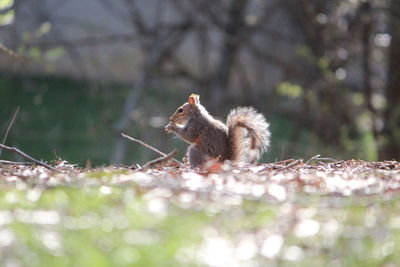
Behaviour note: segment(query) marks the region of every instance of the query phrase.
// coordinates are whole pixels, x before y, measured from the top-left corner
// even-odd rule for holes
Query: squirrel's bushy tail
[[[266,120],[263,114],[259,113],[252,107],[238,107],[230,112],[227,118],[227,124],[229,131],[229,139],[231,151],[231,161],[238,161],[253,162],[259,159],[263,152],[268,148],[270,141],[270,137],[269,124]],[[243,129],[247,130],[247,135],[243,130]]]

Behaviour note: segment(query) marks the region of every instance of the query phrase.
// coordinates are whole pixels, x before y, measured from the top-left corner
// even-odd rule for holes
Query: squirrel
[[[251,163],[255,163],[268,148],[270,141],[270,137],[269,124],[266,120],[263,114],[259,113],[252,107],[239,107],[230,111],[225,124],[218,120],[214,119],[200,103],[200,99],[199,95],[191,94],[187,102],[178,108],[170,118],[169,123],[165,126],[165,130],[169,133],[173,132],[179,137],[190,144],[187,153],[188,160],[191,167],[202,167],[208,160],[216,160],[220,161],[229,160],[236,163],[240,162]]]

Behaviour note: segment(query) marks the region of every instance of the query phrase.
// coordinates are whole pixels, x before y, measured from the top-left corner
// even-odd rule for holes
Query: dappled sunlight
[[[61,219],[59,214],[58,211],[54,210],[40,210],[32,211],[30,210],[16,209],[14,214],[14,218],[19,222],[31,224],[48,225],[57,225],[59,224]]]
[[[241,237],[240,236],[240,240],[237,245],[236,249],[236,253],[239,260],[243,261],[247,261],[253,259],[256,255],[258,251],[258,247],[256,241],[256,239],[254,235],[253,235],[248,234]]]
[[[213,237],[205,237],[203,243],[201,244],[197,253],[198,261],[203,263],[209,266],[237,266],[235,258],[235,253],[233,245],[230,241],[220,237],[217,236]]]
[[[56,232],[50,231],[45,231],[41,233],[40,232],[40,237],[42,240],[44,246],[49,250],[50,250],[53,255],[57,256],[61,256],[62,254],[62,246],[60,234]]]
[[[15,237],[14,232],[9,229],[5,228],[5,229],[0,230],[0,248],[2,247],[6,247],[11,245],[15,242],[16,238]]]
[[[307,219],[305,220],[301,220],[295,227],[294,231],[294,235],[298,237],[308,237],[316,235],[319,232],[320,226],[319,222],[318,222],[314,220]]]
[[[269,258],[275,258],[280,252],[284,242],[282,235],[278,235],[276,234],[271,236],[270,236],[265,239],[262,244],[261,251],[261,253],[264,257]]]

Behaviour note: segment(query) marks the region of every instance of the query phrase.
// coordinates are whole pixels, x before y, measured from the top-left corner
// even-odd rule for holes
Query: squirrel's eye
[[[178,111],[178,113],[182,113],[183,112],[183,108],[179,108]]]

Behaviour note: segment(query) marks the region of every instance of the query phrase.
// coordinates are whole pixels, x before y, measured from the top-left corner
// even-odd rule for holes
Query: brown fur
[[[270,133],[268,129],[269,125],[262,114],[258,113],[252,107],[240,107],[231,111],[227,119],[227,125],[213,118],[200,103],[198,95],[191,95],[188,101],[176,110],[174,114],[170,117],[170,121],[165,128],[167,132],[173,132],[190,144],[188,151],[188,156],[191,167],[197,167],[202,165],[210,159],[231,160],[235,162],[253,162],[258,160],[269,144]],[[245,129],[248,135],[243,134]],[[246,148],[250,141],[249,149]]]

